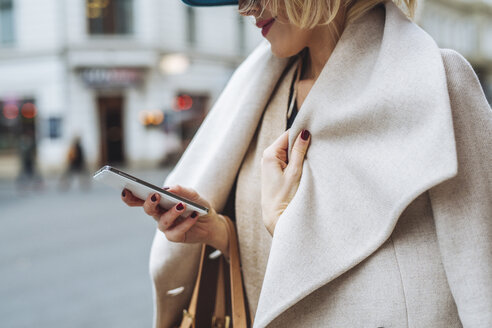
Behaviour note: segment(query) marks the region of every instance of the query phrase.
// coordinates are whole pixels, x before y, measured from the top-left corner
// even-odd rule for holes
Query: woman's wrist
[[[213,247],[219,250],[223,253],[226,258],[229,258],[229,237],[227,225],[227,218],[220,214],[217,214],[218,219],[216,220],[216,224],[213,228],[212,236],[212,240],[208,244]]]

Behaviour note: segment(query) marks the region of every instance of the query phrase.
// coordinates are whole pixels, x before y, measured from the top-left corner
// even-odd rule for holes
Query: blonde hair
[[[385,2],[387,0],[240,0],[239,12],[246,15],[259,6],[262,8],[268,8],[272,13],[275,18],[281,11],[286,16],[289,22],[303,29],[309,29],[319,25],[327,25],[331,23],[337,15],[342,6],[346,6],[346,13],[345,26],[361,17],[366,13],[376,6]],[[417,0],[388,0],[395,2],[406,14],[411,19],[413,18],[416,10]],[[337,35],[340,32],[336,31]]]

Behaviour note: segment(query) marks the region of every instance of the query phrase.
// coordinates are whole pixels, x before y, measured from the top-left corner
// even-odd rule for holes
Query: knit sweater
[[[261,209],[261,190],[260,186],[261,170],[261,159],[264,149],[271,145],[286,129],[286,119],[290,86],[294,76],[295,65],[291,65],[282,76],[264,112],[260,123],[250,144],[239,171],[236,185],[235,206],[236,221],[240,248],[247,251],[239,252],[243,269],[243,278],[251,317],[254,318],[270,250],[272,238],[263,224]]]

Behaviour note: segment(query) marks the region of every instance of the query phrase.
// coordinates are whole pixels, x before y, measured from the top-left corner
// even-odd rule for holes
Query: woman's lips
[[[264,20],[257,22],[256,26],[262,29],[262,35],[265,37],[267,34],[269,30],[275,21],[275,19],[273,18],[269,18],[271,19]]]

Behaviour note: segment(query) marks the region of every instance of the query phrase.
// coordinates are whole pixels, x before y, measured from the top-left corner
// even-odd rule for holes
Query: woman
[[[492,327],[492,204],[490,197],[492,174],[492,115],[476,76],[467,61],[454,51],[439,49],[428,35],[408,19],[392,1],[373,1],[262,0],[240,3],[240,13],[254,16],[268,43],[261,44],[238,69],[177,165],[165,181],[170,190],[209,207],[211,211],[207,216],[178,218],[185,207],[181,204],[167,211],[158,207],[159,195],[153,195],[143,202],[124,190],[122,197],[129,206],[140,206],[159,223],[151,254],[151,271],[155,284],[156,322],[157,327],[168,327],[178,322],[192,292],[201,243],[206,243],[227,254],[228,237],[223,222],[234,216],[237,227],[244,283],[251,319],[256,327]],[[188,1],[197,4],[222,4],[233,1]],[[415,3],[410,0],[406,3],[412,13]]]

